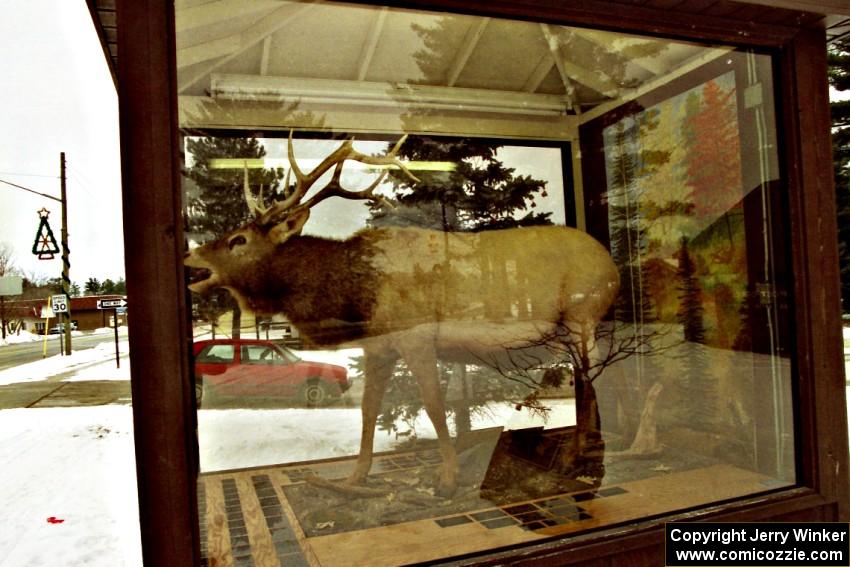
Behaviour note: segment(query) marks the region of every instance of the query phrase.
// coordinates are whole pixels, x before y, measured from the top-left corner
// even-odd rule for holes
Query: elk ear
[[[269,236],[271,240],[277,244],[281,244],[286,241],[291,237],[300,234],[303,227],[309,218],[309,209],[303,209],[294,211],[269,231]]]

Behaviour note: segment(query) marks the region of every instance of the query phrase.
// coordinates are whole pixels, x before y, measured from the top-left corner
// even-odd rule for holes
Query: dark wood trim
[[[197,452],[193,398],[188,361],[186,311],[184,297],[182,216],[177,137],[173,8],[168,0],[131,0],[118,4],[120,63],[119,82],[123,201],[128,297],[133,323],[130,333],[130,359],[143,557],[145,565],[192,565],[198,563],[198,530],[196,496]]]
[[[790,235],[795,276],[796,346],[798,366],[798,401],[795,405],[799,412],[800,481],[825,497],[838,502],[840,519],[847,522],[850,512],[850,494],[848,488],[847,429],[837,241],[837,227],[830,138],[830,120],[826,71],[825,31],[816,29],[802,29],[782,54],[782,100],[784,106],[786,157],[791,219]]]
[[[820,496],[808,489],[802,488],[758,496],[730,503],[723,503],[701,509],[648,520],[638,523],[587,533],[556,541],[547,541],[531,546],[500,551],[468,559],[456,561],[446,561],[446,565],[493,565],[516,565],[541,567],[574,565],[583,567],[587,565],[601,565],[615,567],[622,565],[656,567],[664,555],[664,523],[677,521],[744,522],[769,521],[837,521],[836,504],[827,502]]]
[[[421,9],[441,9],[454,12],[502,17],[578,26],[587,26],[615,31],[634,32],[658,36],[685,39],[700,39],[744,46],[779,47],[793,38],[798,28],[786,25],[768,24],[746,20],[737,20],[703,14],[608,2],[604,0],[575,0],[568,2],[561,0],[383,0],[382,4],[397,7]],[[341,0],[347,2],[362,4],[365,0]]]
[[[99,13],[100,9],[97,5],[97,0],[86,0],[86,1],[94,27],[99,39],[109,71],[116,89],[118,89],[118,83],[116,71],[116,65],[109,50],[109,43],[104,26],[104,22],[102,21]]]
[[[189,369],[185,292],[182,263],[183,246],[172,2],[165,0],[124,0],[118,3],[119,43],[119,85],[127,277],[133,324],[130,334],[135,433],[143,554],[145,565],[195,565],[199,564],[196,489],[197,465],[196,425]],[[695,14],[683,15],[652,8],[586,0],[564,3],[559,0],[392,0],[393,4],[608,28],[673,37],[690,37],[744,45],[781,48],[780,68],[791,225],[792,255],[796,277],[795,296],[799,382],[800,488],[717,505],[673,516],[682,520],[849,520],[847,437],[841,345],[835,210],[832,183],[823,31],[744,22]],[[466,560],[484,564],[567,565],[658,565],[664,517]]]

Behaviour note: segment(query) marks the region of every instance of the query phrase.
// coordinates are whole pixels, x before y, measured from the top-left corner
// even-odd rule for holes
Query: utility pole
[[[70,323],[71,319],[69,294],[71,285],[69,273],[70,266],[68,240],[67,219],[66,171],[65,152],[60,152],[60,181],[61,199],[14,183],[0,179],[0,183],[22,190],[59,202],[61,206],[62,225],[61,230],[61,247],[63,267],[61,281],[61,288],[64,295],[69,298],[67,302],[67,311],[62,316],[64,334],[64,354],[71,354],[71,334]],[[56,251],[55,240],[46,222],[49,211],[43,208],[39,213],[42,223],[36,236],[36,241],[33,247],[33,254],[39,255],[39,259],[51,259]],[[37,249],[40,237],[44,237],[44,243],[48,244],[48,238],[53,240],[54,250],[43,250],[41,254]],[[46,226],[47,234],[43,235],[41,231]],[[47,329],[45,320],[45,341],[46,339]]]
[[[69,275],[70,264],[69,257],[67,222],[66,168],[65,153],[61,151],[60,156],[61,218],[62,216],[61,236],[62,258],[62,293],[68,297],[68,310],[62,314],[65,347],[64,351],[65,355],[71,355],[71,330],[70,289],[71,283]]]

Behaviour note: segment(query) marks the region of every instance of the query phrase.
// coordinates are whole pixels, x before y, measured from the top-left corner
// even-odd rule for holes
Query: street
[[[43,341],[8,345],[0,348],[0,371],[15,366],[42,359]],[[90,349],[102,343],[114,341],[114,334],[81,335],[72,337],[72,351]],[[59,335],[48,335],[47,342],[47,357],[60,354],[60,348]],[[127,339],[127,327],[119,327],[119,339]]]

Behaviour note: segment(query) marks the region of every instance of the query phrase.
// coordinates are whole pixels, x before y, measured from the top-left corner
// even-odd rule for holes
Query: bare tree
[[[12,275],[16,269],[14,265],[14,256],[12,246],[5,242],[0,244],[0,277]],[[7,308],[5,300],[5,296],[0,295],[0,338],[5,339],[7,334],[8,317]]]
[[[679,343],[671,338],[671,329],[664,325],[644,326],[638,333],[633,324],[615,320],[602,322],[595,326],[560,324],[541,334],[540,339],[531,344],[505,347],[506,358],[481,360],[481,364],[495,369],[505,377],[532,387],[532,392],[517,404],[545,414],[550,410],[538,397],[541,387],[560,385],[563,379],[562,368],[569,369],[575,390],[576,406],[576,427],[569,447],[562,448],[559,465],[561,473],[574,478],[579,476],[599,478],[603,475],[602,463],[605,449],[595,385],[595,381],[613,366],[635,356],[657,356],[672,349]],[[629,454],[646,454],[657,452],[659,446],[654,442],[655,420],[654,403],[660,393],[661,385],[657,383],[647,401],[649,411],[642,411],[639,432],[629,450]]]

